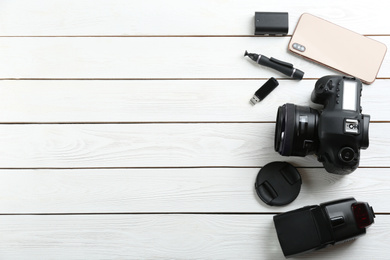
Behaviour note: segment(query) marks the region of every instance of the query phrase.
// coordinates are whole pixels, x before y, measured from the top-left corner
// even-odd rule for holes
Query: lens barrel
[[[284,156],[304,156],[315,152],[317,147],[318,141],[317,129],[318,121],[318,111],[306,106],[298,106],[288,103],[278,108],[275,131],[274,148],[278,153]]]

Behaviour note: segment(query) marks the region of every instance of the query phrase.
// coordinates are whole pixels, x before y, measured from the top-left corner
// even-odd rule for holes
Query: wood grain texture
[[[220,124],[110,124],[96,125],[80,124],[58,125],[0,125],[0,168],[30,168],[53,167],[65,168],[84,167],[180,167],[203,166],[241,166],[260,167],[272,161],[286,160],[300,166],[321,166],[314,156],[298,157],[283,157],[274,151],[274,123]],[[360,166],[373,166],[390,167],[389,160],[390,152],[387,148],[386,137],[390,127],[389,123],[372,123],[370,127],[370,148],[361,151]]]
[[[84,79],[121,78],[131,79],[170,78],[251,78],[288,77],[269,68],[263,67],[244,57],[244,51],[256,52],[292,63],[297,68],[305,72],[305,78],[317,78],[331,74],[336,74],[336,72],[292,54],[286,50],[290,37],[152,37],[125,38],[121,37],[39,37],[15,38],[5,37],[0,40],[0,60],[8,61],[0,64],[0,78],[6,79],[11,78],[80,78]],[[390,59],[385,59],[379,72],[378,77],[390,77]],[[372,38],[390,46],[390,36],[377,36]]]
[[[302,176],[302,183],[301,191],[297,199],[289,205],[282,207],[271,207],[262,202],[255,193],[254,185],[259,168],[216,168],[210,169],[120,169],[70,170],[0,170],[0,214],[25,214],[54,213],[58,214],[77,213],[168,213],[200,213],[205,212],[212,213],[281,212],[336,199],[354,197],[358,200],[369,202],[376,212],[390,212],[390,206],[388,202],[390,191],[383,183],[390,183],[390,169],[362,168],[347,176],[343,176],[326,173],[324,169],[313,169],[297,168]]]
[[[284,259],[272,221],[272,215],[95,215],[41,216],[0,216],[0,257],[6,259],[15,259],[24,258],[27,254],[30,259],[158,259]],[[384,250],[390,242],[387,231],[390,227],[390,218],[386,216],[377,216],[376,221],[367,231],[366,235],[352,242],[339,245],[306,255],[304,259],[369,259],[374,256],[378,259],[387,259],[388,256]]]
[[[304,106],[315,106],[309,100],[316,81],[312,80],[297,81],[289,80],[279,80],[280,85],[263,101],[255,106],[249,105],[249,100],[255,92],[266,80],[159,80],[96,80],[92,81],[78,80],[37,80],[32,81],[5,80],[0,82],[0,122],[4,123],[15,122],[160,122],[250,122],[275,121],[277,108],[285,103],[292,103]],[[378,98],[378,93],[386,93],[390,84],[390,80],[378,80],[372,85],[364,86],[361,102],[363,113],[371,115],[371,121],[385,121],[390,119],[390,107],[386,98]]]
[[[292,3],[288,1],[271,1],[265,2],[253,0],[244,1],[232,0],[190,0],[186,2],[171,0],[161,2],[152,0],[134,1],[118,0],[114,1],[102,0],[63,1],[59,0],[42,0],[38,2],[26,0],[2,0],[0,6],[2,13],[0,20],[0,35],[10,36],[31,35],[45,35],[49,36],[58,35],[137,35],[254,35],[253,19],[255,11],[280,11],[289,12],[289,33],[292,33],[300,15],[305,12],[311,13],[347,28],[362,34],[384,34],[389,33],[387,20],[389,5],[386,1],[374,0],[369,2],[348,0],[342,2],[334,0],[313,3],[311,0],[302,0]]]
[[[313,156],[303,158],[279,156],[273,149],[274,122],[277,107],[287,102],[310,106],[309,98],[316,79],[336,72],[288,53],[287,46],[290,37],[253,37],[253,16],[255,11],[289,11],[290,35],[303,11],[311,13],[359,33],[365,34],[390,46],[388,12],[390,4],[381,0],[363,1],[348,0],[310,1],[207,0],[167,1],[85,0],[74,1],[52,0],[2,0],[0,7],[0,259],[284,259],[272,223],[273,213],[350,196],[370,203],[379,214],[365,236],[355,241],[299,257],[303,259],[388,259],[390,239],[388,232],[390,227],[389,152],[390,113],[388,104],[390,61],[386,55],[376,83],[364,87],[362,103],[364,113],[377,123],[370,124],[370,147],[361,153],[361,168],[346,177],[326,173]],[[255,194],[254,183],[259,167],[272,161],[287,161],[301,167],[309,166],[319,168],[299,168],[303,182],[301,193],[292,204],[277,208],[265,206]],[[289,62],[305,72],[305,81],[293,81],[275,71],[257,65],[243,57],[245,49]],[[247,103],[255,91],[270,76],[280,78],[280,86],[261,103],[253,107]]]

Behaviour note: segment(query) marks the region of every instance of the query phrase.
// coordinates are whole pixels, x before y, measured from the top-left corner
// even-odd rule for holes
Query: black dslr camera
[[[319,111],[306,106],[297,106],[289,103],[279,107],[276,120],[275,139],[274,147],[277,152],[284,156],[305,156],[309,154],[316,154],[318,157],[318,161],[322,162],[326,170],[331,173],[342,174],[347,174],[352,172],[359,166],[360,153],[360,149],[366,149],[369,145],[369,124],[370,116],[361,114],[362,109],[360,105],[360,100],[362,88],[362,84],[360,80],[353,78],[341,76],[326,76],[319,79],[316,83],[313,91],[311,97],[312,102],[323,105],[323,110]]]
[[[338,244],[358,237],[366,233],[366,228],[374,222],[375,215],[373,209],[365,202],[358,202],[353,198],[348,198],[329,202],[318,205],[308,206],[274,216],[274,223],[281,248],[285,257],[289,257],[306,252],[320,249],[330,245]]]

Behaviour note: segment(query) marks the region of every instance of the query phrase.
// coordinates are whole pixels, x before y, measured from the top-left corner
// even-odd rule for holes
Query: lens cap
[[[262,201],[269,205],[274,206],[280,206],[288,204],[295,200],[299,193],[302,183],[301,176],[295,167],[290,164],[286,162],[273,162],[264,166],[259,172],[256,179],[255,188],[258,195]]]

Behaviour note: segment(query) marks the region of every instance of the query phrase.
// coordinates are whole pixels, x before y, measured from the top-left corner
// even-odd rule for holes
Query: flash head
[[[300,254],[320,249],[330,245],[341,243],[358,237],[366,233],[366,228],[373,223],[375,215],[373,209],[365,202],[358,202],[353,198],[347,198],[315,205],[309,206],[280,214],[274,216],[274,223],[281,248],[286,258]]]

